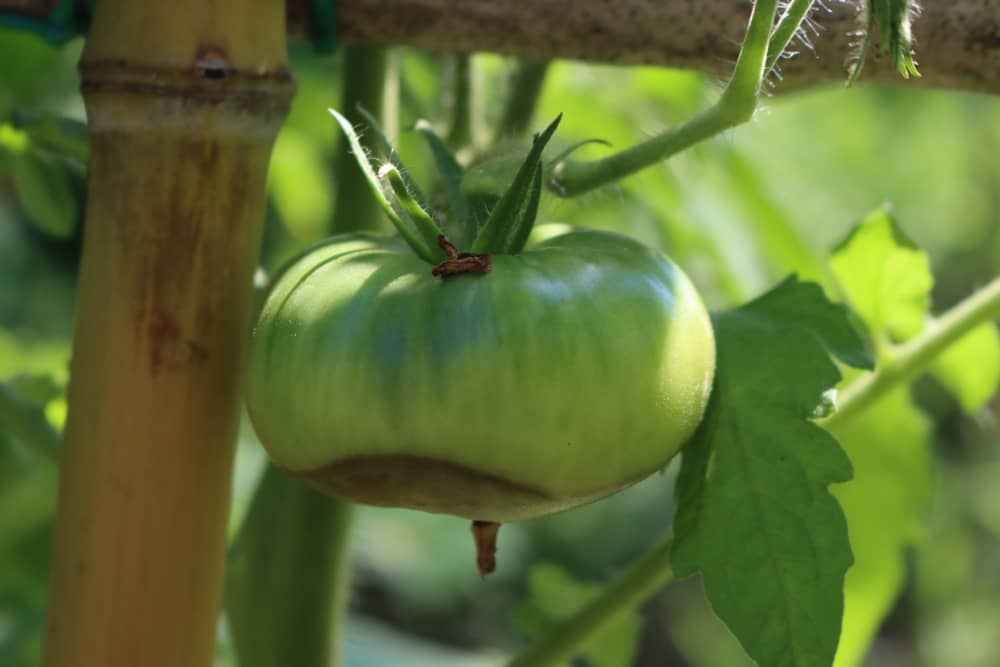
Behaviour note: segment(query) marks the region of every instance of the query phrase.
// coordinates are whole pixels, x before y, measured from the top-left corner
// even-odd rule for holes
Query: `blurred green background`
[[[935,310],[943,310],[998,273],[1000,257],[1000,99],[901,86],[893,88],[820,86],[769,97],[753,122],[617,185],[571,200],[543,197],[541,219],[625,232],[667,251],[690,275],[714,310],[745,301],[792,272],[832,287],[824,262],[829,251],[865,213],[889,202],[905,231],[930,254],[936,279]],[[54,48],[29,35],[0,31],[0,286],[0,387],[21,411],[0,413],[0,667],[39,665],[59,453],[52,442],[18,437],[20,421],[42,414],[55,432],[64,420],[77,267],[83,223],[86,145],[75,65],[82,43]],[[347,666],[496,666],[671,529],[673,468],[610,499],[565,514],[503,528],[497,574],[479,580],[466,521],[412,512],[362,509],[354,528],[351,615],[344,635]],[[971,414],[931,379],[921,379],[912,389],[924,418],[914,428],[912,494],[926,519],[915,531],[901,567],[873,576],[871,597],[857,596],[857,617],[889,611],[863,664],[881,667],[993,667],[1000,664],[1000,433],[995,416],[1000,400]],[[333,211],[337,132],[325,108],[338,104],[338,56],[320,57],[301,44],[291,53],[300,88],[273,155],[262,267],[266,275],[292,253],[327,234]],[[560,62],[551,64],[533,127],[565,113],[556,144],[599,137],[621,148],[684,119],[713,101],[720,82],[691,72]],[[738,667],[749,663],[736,642],[710,612],[696,579],[676,583],[588,647],[588,661],[597,667],[644,666]],[[399,49],[391,54],[399,84],[398,124],[386,126],[418,181],[430,187],[436,175],[422,139],[408,129],[419,117],[438,121],[447,115],[446,58]],[[479,93],[475,131],[487,142],[514,63],[494,55],[472,59]],[[234,492],[233,532],[249,502],[265,460],[247,424],[242,430]],[[224,617],[220,620],[218,666],[234,664]],[[882,600],[894,586],[879,578],[898,577],[903,592],[897,601]],[[881,508],[874,502],[853,509],[876,521]],[[589,145],[581,153],[595,156],[608,149]],[[920,468],[930,455],[935,460],[931,473]]]

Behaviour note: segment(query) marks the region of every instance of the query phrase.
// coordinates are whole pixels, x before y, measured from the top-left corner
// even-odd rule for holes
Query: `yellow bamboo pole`
[[[258,253],[268,155],[295,85],[286,67],[284,4],[279,0],[102,0],[98,5],[81,67],[92,145],[86,222],[45,650],[47,667],[206,667],[211,664],[220,599],[232,457],[238,417],[240,367],[249,325],[252,274]]]

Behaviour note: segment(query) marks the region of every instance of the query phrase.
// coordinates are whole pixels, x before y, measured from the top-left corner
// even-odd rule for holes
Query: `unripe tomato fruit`
[[[258,435],[274,461],[332,494],[362,503],[409,508],[495,522],[525,519],[563,510],[613,493],[661,469],[692,435],[706,408],[714,374],[715,346],[709,317],[691,282],[670,260],[623,235],[575,230],[547,240],[516,255],[493,255],[490,272],[440,279],[398,239],[358,234],[335,237],[293,262],[273,286],[255,330],[248,376],[248,407]]]

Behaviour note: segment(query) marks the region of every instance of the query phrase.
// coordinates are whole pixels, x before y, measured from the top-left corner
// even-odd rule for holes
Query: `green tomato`
[[[716,350],[709,316],[691,282],[669,259],[624,236],[575,230],[544,241],[516,255],[494,255],[489,273],[460,275],[442,281],[399,240],[359,234],[336,237],[303,255],[280,276],[267,300],[254,335],[248,379],[248,408],[258,435],[276,464],[304,477],[329,493],[371,505],[405,507],[495,522],[525,519],[566,509],[611,494],[661,469],[693,434],[705,410],[713,380]]]

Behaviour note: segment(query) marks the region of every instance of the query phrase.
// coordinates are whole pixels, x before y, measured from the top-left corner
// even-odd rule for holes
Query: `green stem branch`
[[[635,607],[669,582],[673,577],[670,561],[672,541],[666,540],[655,547],[647,554],[631,564],[597,597],[571,617],[560,623],[541,641],[511,662],[507,667],[555,667],[566,663],[576,655],[580,647],[597,631]]]
[[[880,362],[875,372],[862,377],[848,385],[841,393],[838,410],[835,414],[822,422],[826,428],[850,419],[871,405],[893,388],[912,379],[926,368],[941,353],[978,325],[988,321],[1000,318],[1000,277],[995,279],[965,299],[929,325],[923,333],[901,345],[890,349],[888,358]]]
[[[558,165],[554,171],[549,185],[554,192],[562,196],[574,196],[622,178],[663,160],[693,145],[750,120],[756,108],[762,82],[765,74],[772,29],[777,10],[777,0],[757,0],[754,5],[744,42],[732,76],[719,101],[711,108],[699,114],[679,127],[669,130],[633,147],[599,160],[586,162],[568,160]]]

